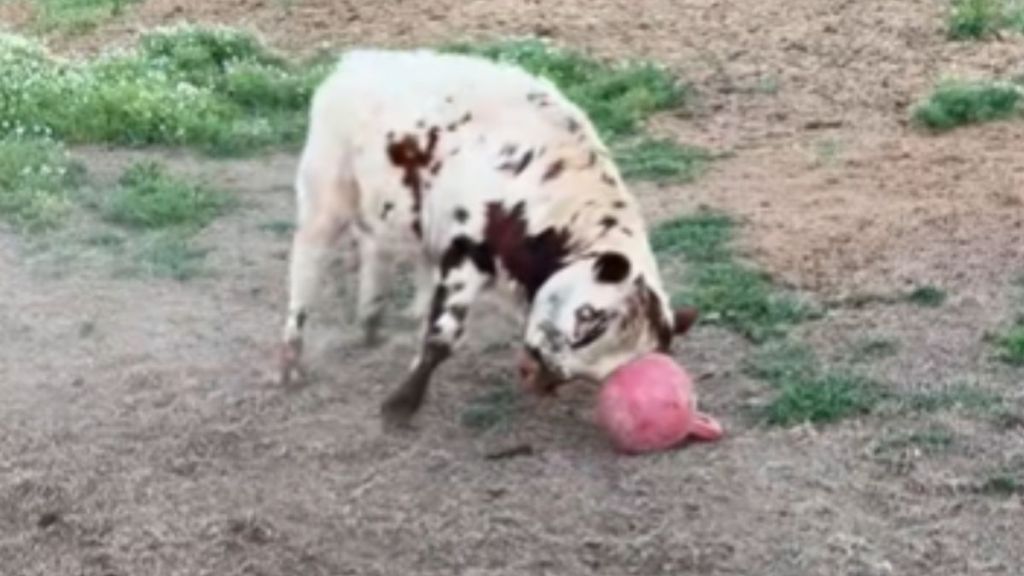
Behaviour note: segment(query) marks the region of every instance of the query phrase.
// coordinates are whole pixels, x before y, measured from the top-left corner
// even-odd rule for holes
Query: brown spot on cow
[[[421,148],[419,140],[415,135],[408,134],[396,142],[390,143],[387,148],[387,153],[392,164],[403,170],[402,182],[412,193],[413,231],[417,236],[421,236],[420,215],[424,182],[421,171],[429,165],[434,157],[439,138],[439,129],[435,126],[428,130],[426,137],[426,145]]]
[[[498,169],[504,171],[510,172],[518,177],[531,163],[534,157],[534,150],[528,150],[517,160],[510,160],[499,165]]]
[[[565,170],[565,160],[559,159],[552,163],[545,172],[542,178],[542,182],[546,182],[556,178]]]
[[[487,205],[484,235],[488,247],[512,279],[523,288],[529,300],[532,301],[540,287],[556,272],[564,266],[570,249],[571,237],[567,230],[549,227],[536,234],[529,234],[525,212],[525,204],[521,202],[509,209],[496,201]]]
[[[382,207],[381,214],[380,216],[382,220],[386,220],[393,209],[395,205],[391,202],[385,202]]]
[[[616,186],[617,184],[616,180],[612,176],[607,173],[602,173],[601,177],[601,181],[606,184],[610,186]]]
[[[510,143],[506,143],[501,149],[499,153],[503,156],[511,156],[515,154],[518,148],[516,144]]]
[[[438,160],[431,165],[429,170],[432,175],[436,176],[440,171],[442,167],[443,163],[442,161]]]
[[[612,207],[615,209],[625,209],[627,205],[625,201],[623,200],[617,200],[612,203]]]
[[[567,130],[572,134],[576,133],[580,130],[581,126],[579,122],[575,118],[571,117],[568,117],[566,122],[567,126]]]
[[[457,207],[454,211],[453,216],[456,222],[463,224],[467,222],[469,218],[469,212],[465,208],[461,207]]]

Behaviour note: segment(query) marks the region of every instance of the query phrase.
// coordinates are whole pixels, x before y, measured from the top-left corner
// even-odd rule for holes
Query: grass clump
[[[137,229],[157,229],[173,227],[203,228],[223,212],[229,205],[228,197],[200,185],[177,179],[167,173],[160,164],[153,162],[141,162],[130,166],[121,177],[117,189],[107,198],[103,210],[105,219],[113,223]]]
[[[710,158],[708,152],[700,148],[680,145],[670,140],[644,138],[627,145],[618,147],[616,151],[617,162],[623,177],[627,179],[645,180],[660,182],[691,182],[698,176]]]
[[[673,77],[666,69],[649,62],[608,63],[534,39],[527,39],[484,44],[458,44],[445,47],[445,51],[479,56],[516,65],[532,73],[550,79],[572,101],[584,110],[599,132],[613,147],[625,177],[644,180],[686,182],[691,181],[710,158],[706,152],[694,147],[681,146],[669,140],[641,138],[644,123],[652,114],[684,106],[691,93],[690,88]]]
[[[77,183],[82,172],[80,167],[71,162],[63,147],[40,131],[28,131],[20,128],[5,136],[0,135],[0,217],[20,231],[35,232],[54,228],[67,216],[72,205],[70,191]]]
[[[127,168],[119,180],[117,188],[98,202],[97,208],[105,221],[136,233],[126,242],[120,236],[110,233],[96,238],[95,244],[120,252],[126,248],[136,266],[124,273],[142,272],[147,275],[184,281],[195,277],[201,273],[204,259],[209,250],[197,246],[194,241],[195,235],[234,205],[234,200],[229,196],[200,184],[186,181],[169,174],[160,164],[153,162],[138,162]]]
[[[747,364],[746,370],[752,376],[766,381],[776,389],[776,396],[758,411],[765,422],[772,425],[791,426],[807,422],[814,423],[831,423],[847,418],[870,413],[883,397],[880,387],[875,383],[859,375],[848,371],[823,368],[808,347],[787,342],[761,349]]]
[[[19,121],[45,126],[59,138],[72,142],[100,142],[124,145],[186,145],[221,154],[247,152],[275,145],[298,144],[305,129],[307,101],[328,69],[326,63],[295,65],[270,53],[254,35],[226,28],[203,28],[188,26],[153,30],[142,37],[138,49],[81,62],[58,60],[33,42],[17,36],[0,35],[0,102],[0,121]]]
[[[55,30],[73,34],[86,32],[93,29],[105,20],[118,16],[122,13],[127,5],[135,3],[140,0],[34,0],[35,12],[33,16],[33,23],[36,28],[45,32]]]
[[[767,276],[736,260],[729,246],[732,236],[733,222],[725,216],[703,212],[695,215],[667,221],[652,230],[650,240],[653,248],[663,261],[669,258],[680,256],[686,261],[688,270],[685,293],[675,298],[675,303],[696,306],[702,313],[703,321],[723,325],[757,343],[784,334],[787,328],[811,316],[812,312],[808,307],[791,296],[777,292]]]
[[[1015,366],[1024,366],[1024,321],[1019,320],[1015,325],[1010,328],[1004,333],[995,337],[995,343],[998,349],[998,358],[1008,364]]]
[[[1024,5],[1018,0],[953,0],[952,7],[948,23],[948,36],[954,40],[980,40],[991,36],[1005,29],[1024,31]]]
[[[148,276],[172,279],[182,282],[190,280],[202,274],[205,258],[210,250],[196,246],[189,233],[180,229],[172,229],[145,236],[141,239],[134,255],[137,270]]]
[[[990,82],[949,82],[938,87],[925,102],[918,105],[913,113],[914,119],[918,124],[934,131],[946,131],[961,126],[1009,118],[1018,114],[1022,94],[1021,87],[1012,83]]]
[[[945,290],[931,285],[917,288],[910,292],[906,296],[906,300],[911,303],[923,307],[937,308],[941,306],[946,302],[948,295]]]

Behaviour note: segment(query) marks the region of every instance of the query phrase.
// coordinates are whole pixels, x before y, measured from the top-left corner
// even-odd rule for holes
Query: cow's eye
[[[608,327],[610,318],[608,314],[602,311],[597,310],[589,305],[584,305],[577,310],[576,315],[576,324],[574,332],[574,341],[572,345],[573,348],[578,348],[586,346],[595,341],[603,335]]]
[[[591,305],[587,304],[582,306],[578,309],[576,314],[578,323],[579,322],[587,323],[596,320],[599,315],[597,310],[594,309]]]

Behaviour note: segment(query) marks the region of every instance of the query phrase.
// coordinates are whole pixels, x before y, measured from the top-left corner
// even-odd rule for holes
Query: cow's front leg
[[[426,320],[421,348],[406,379],[382,405],[382,414],[386,422],[391,425],[404,426],[417,413],[423,402],[433,373],[437,367],[447,359],[463,338],[469,308],[491,277],[486,270],[482,270],[469,257],[453,257],[451,251],[442,260]]]

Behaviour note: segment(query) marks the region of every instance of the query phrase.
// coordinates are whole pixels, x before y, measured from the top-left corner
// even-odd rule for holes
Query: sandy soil
[[[214,274],[186,283],[117,277],[83,259],[55,276],[14,234],[0,235],[0,575],[22,576],[453,574],[1015,575],[1024,572],[1022,496],[996,498],[970,489],[1002,467],[1024,460],[1024,426],[999,427],[967,410],[872,417],[823,428],[767,429],[753,423],[746,412],[770,392],[738,369],[749,346],[727,332],[702,327],[678,348],[678,355],[698,376],[705,405],[730,426],[726,442],[641,459],[616,458],[586,419],[592,397],[580,389],[555,402],[529,402],[508,429],[477,433],[460,425],[459,416],[475,396],[512,381],[513,327],[495,322],[440,374],[415,433],[394,436],[380,431],[376,405],[401,376],[413,351],[412,333],[400,328],[381,349],[361,349],[346,317],[344,266],[314,315],[310,340],[315,382],[300,390],[281,390],[269,377],[283,310],[286,240],[263,225],[291,217],[293,156],[218,163],[178,153],[150,152],[181,172],[204,176],[239,195],[244,207],[203,234]],[[942,77],[1021,74],[1024,40],[952,45],[942,38],[942,0],[769,0],[743,3],[706,0],[471,2],[186,1],[148,0],[91,34],[52,41],[58,50],[86,52],[130,40],[140,29],[184,19],[254,27],[283,49],[301,52],[354,44],[412,45],[454,39],[537,33],[608,56],[658,58],[696,85],[700,98],[690,115],[658,118],[654,129],[729,154],[693,185],[636,189],[652,217],[710,205],[743,221],[742,252],[785,284],[830,300],[933,283],[950,291],[950,303],[933,311],[897,304],[838,310],[798,330],[825,358],[841,355],[860,339],[878,337],[898,340],[899,352],[866,368],[895,391],[934,390],[962,383],[999,394],[1020,415],[1022,373],[995,362],[983,336],[1010,318],[1018,296],[1011,284],[1024,270],[1024,122],[991,125],[931,138],[907,126],[908,107]],[[955,432],[953,446],[938,453],[881,450],[892,439],[935,424]],[[101,186],[139,153],[83,148],[78,153]],[[0,14],[9,26],[25,22],[24,6],[4,2]],[[487,455],[521,444],[534,453],[496,461]]]

